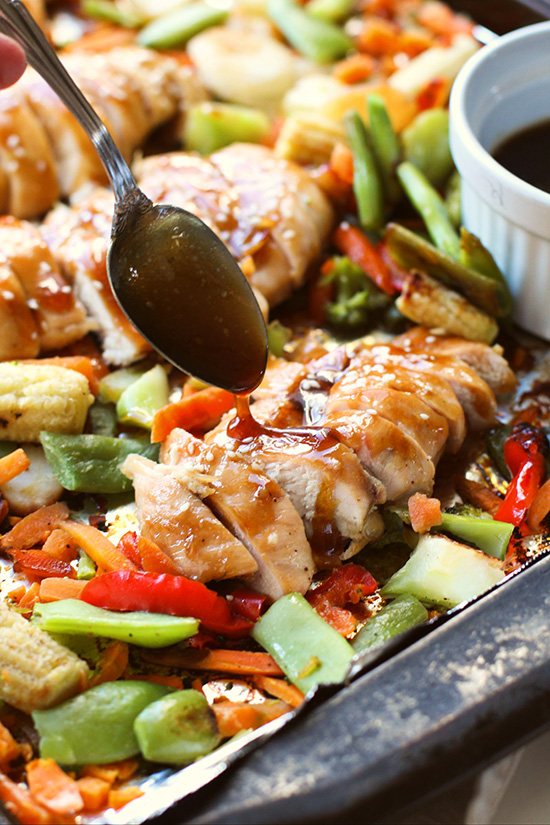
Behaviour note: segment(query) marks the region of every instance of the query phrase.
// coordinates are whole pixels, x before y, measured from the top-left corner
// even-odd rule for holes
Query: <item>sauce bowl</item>
[[[550,289],[550,194],[524,181],[499,164],[491,155],[507,138],[538,123],[550,120],[550,22],[543,22],[520,29],[495,40],[481,50],[465,64],[454,84],[450,101],[450,134],[451,152],[461,177],[462,221],[469,230],[477,235],[491,252],[507,279],[514,298],[514,320],[525,329],[550,341],[550,313],[547,299]],[[542,156],[539,163],[547,164],[550,158]]]

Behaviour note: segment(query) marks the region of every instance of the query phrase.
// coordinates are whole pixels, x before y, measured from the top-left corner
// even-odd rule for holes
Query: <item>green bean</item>
[[[184,147],[188,150],[208,154],[234,142],[259,143],[270,133],[270,121],[266,114],[253,108],[224,103],[204,102],[190,107],[186,116],[184,131]]]
[[[511,314],[513,303],[513,299],[506,280],[493,258],[491,254],[483,245],[478,237],[470,233],[465,227],[461,227],[461,261],[464,265],[481,273],[481,274],[494,280],[502,287],[503,295],[506,306],[506,314]]]
[[[423,238],[400,225],[391,222],[386,229],[385,238],[390,253],[403,267],[420,270],[446,285],[462,293],[474,304],[496,318],[504,317],[508,310],[508,300],[503,285],[492,279],[468,267],[439,250]]]
[[[380,95],[370,94],[367,101],[369,117],[369,123],[373,149],[383,181],[384,189],[388,200],[393,203],[397,202],[403,194],[396,176],[396,170],[401,158],[401,149],[398,137],[393,127],[385,101]]]
[[[307,13],[316,18],[330,22],[336,23],[346,19],[351,15],[355,7],[355,0],[311,0],[307,4],[306,9]]]
[[[268,0],[267,11],[269,17],[279,30],[297,51],[317,63],[329,63],[344,57],[346,53],[353,48],[353,43],[340,27],[324,20],[318,19],[310,15],[293,0]]]
[[[423,173],[410,162],[402,162],[397,169],[397,175],[407,195],[421,216],[436,247],[443,252],[458,260],[461,254],[459,238],[449,219],[445,206],[441,198]]]
[[[219,9],[202,2],[195,2],[189,5],[179,8],[154,20],[142,29],[137,38],[137,42],[143,46],[160,49],[168,49],[183,45],[194,36],[207,28],[222,24],[226,19],[229,13],[225,10]]]
[[[454,165],[449,146],[449,119],[448,112],[441,108],[433,108],[422,112],[404,129],[401,135],[405,160],[410,162],[424,173],[430,182],[437,188],[442,187],[454,169]]]
[[[369,144],[368,134],[364,123],[357,111],[351,111],[346,114],[344,123],[354,162],[353,188],[357,204],[359,220],[362,227],[369,231],[380,231],[384,222],[384,210],[383,185],[374,154]]]

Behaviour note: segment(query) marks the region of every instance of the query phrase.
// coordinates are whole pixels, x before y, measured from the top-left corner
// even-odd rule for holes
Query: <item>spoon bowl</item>
[[[159,353],[180,369],[206,382],[238,394],[250,393],[260,382],[265,371],[268,347],[266,325],[252,289],[232,255],[218,236],[191,212],[173,206],[153,204],[138,187],[129,168],[105,126],[73,81],[21,0],[0,0],[0,30],[18,42],[25,52],[30,65],[39,72],[85,129],[101,159],[113,186],[115,197],[115,209],[107,262],[107,270],[113,293],[125,314],[140,333]]]

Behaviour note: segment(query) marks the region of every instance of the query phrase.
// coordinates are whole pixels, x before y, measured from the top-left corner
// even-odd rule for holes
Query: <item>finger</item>
[[[26,63],[25,54],[19,45],[12,39],[0,33],[0,88],[5,88],[15,83],[24,71]]]

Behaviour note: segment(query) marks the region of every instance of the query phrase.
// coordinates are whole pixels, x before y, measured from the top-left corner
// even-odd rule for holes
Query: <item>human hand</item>
[[[5,88],[15,83],[22,74],[25,68],[26,63],[25,54],[19,45],[12,39],[0,33],[0,89]]]

